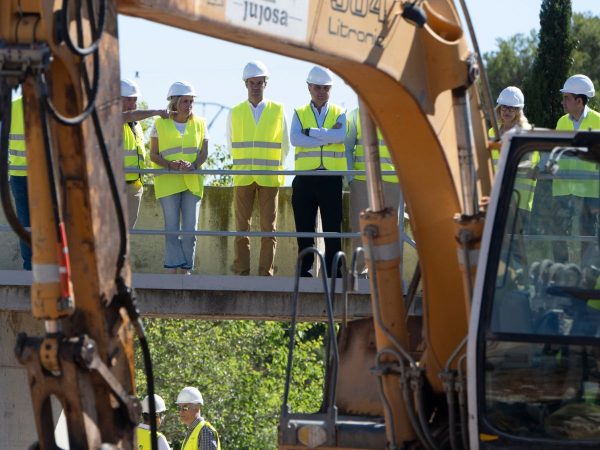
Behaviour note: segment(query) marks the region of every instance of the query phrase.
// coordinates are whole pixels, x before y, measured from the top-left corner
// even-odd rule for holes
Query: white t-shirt
[[[173,122],[176,128],[180,133],[183,137],[187,124],[187,122],[178,122],[173,120]],[[158,137],[158,134],[156,128],[155,123],[154,123],[150,133],[150,137]],[[209,129],[205,128],[205,134],[204,139],[208,140],[209,138],[208,134],[208,130]]]

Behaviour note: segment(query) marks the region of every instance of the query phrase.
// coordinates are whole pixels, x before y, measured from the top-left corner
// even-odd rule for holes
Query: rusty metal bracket
[[[45,44],[6,44],[0,40],[0,76],[5,78],[14,85],[21,84],[27,76],[40,73],[47,69],[52,59],[49,47]]]

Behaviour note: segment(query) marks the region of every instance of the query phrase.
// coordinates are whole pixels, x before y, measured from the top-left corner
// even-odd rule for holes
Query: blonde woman
[[[522,92],[518,87],[510,86],[502,90],[497,100],[496,114],[499,119],[499,129],[501,136],[507,131],[515,127],[521,128],[527,130],[532,128],[523,112],[524,102],[524,96]],[[495,137],[493,128],[490,128],[488,134],[491,139]]]
[[[208,153],[208,137],[204,118],[192,114],[193,104],[196,94],[192,84],[179,80],[171,85],[167,97],[172,118],[166,119],[160,118],[155,121],[151,134],[150,156],[156,168],[165,168],[169,170],[168,174],[155,175],[154,184],[156,198],[160,200],[164,218],[165,230],[169,232],[194,232],[197,227],[201,200],[203,193],[203,176],[188,173],[197,169],[206,161]],[[196,236],[190,234],[178,235],[173,233],[165,235],[165,254],[164,267],[170,273],[183,273],[190,274],[194,268],[196,241]]]
[[[530,130],[531,126],[523,112],[524,102],[524,95],[518,87],[510,86],[502,90],[497,100],[496,112],[499,119],[499,131],[501,135],[515,127],[524,130]],[[522,221],[525,228],[529,221],[529,214],[532,210],[534,198],[534,193],[537,182],[532,169],[539,163],[540,157],[538,151],[530,153],[529,159],[520,162],[515,183],[515,195],[517,196],[518,206],[521,212]],[[494,169],[496,169],[500,156],[500,151],[495,149],[491,152]],[[491,139],[495,137],[493,128],[489,128],[488,134]]]

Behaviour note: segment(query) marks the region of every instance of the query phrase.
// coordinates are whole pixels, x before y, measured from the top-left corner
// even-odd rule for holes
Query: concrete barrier
[[[235,224],[233,206],[233,188],[207,186],[201,205],[199,230],[220,231],[224,230],[235,231]],[[234,246],[234,237],[216,237],[200,236],[197,243],[196,264],[196,273],[210,275],[232,275],[230,268],[233,264]],[[130,244],[130,261],[134,272],[149,273],[163,273],[164,236],[131,235]],[[136,229],[148,229],[160,231],[164,229],[162,210],[154,195],[153,186],[147,186],[143,197]],[[275,261],[276,275],[294,276],[297,250],[296,238],[283,238],[278,238]],[[18,241],[13,233],[3,233],[0,242],[0,269],[13,270],[21,267]],[[277,230],[291,232],[296,231],[291,203],[292,187],[284,187],[280,189],[277,225]],[[251,237],[251,275],[257,275],[260,246],[260,237]],[[414,269],[416,258],[414,251],[405,247],[405,278],[411,274]],[[348,218],[349,204],[349,194],[344,192],[343,201],[344,218],[341,231],[350,231]],[[349,265],[352,251],[351,239],[343,239],[343,249],[347,256]],[[252,221],[252,231],[259,231],[258,206],[256,205]],[[3,213],[0,218],[5,225]]]

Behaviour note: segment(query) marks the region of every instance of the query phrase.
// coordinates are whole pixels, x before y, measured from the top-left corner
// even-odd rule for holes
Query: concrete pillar
[[[43,331],[43,323],[36,320],[27,313],[10,312],[0,311],[0,446],[0,450],[13,449],[25,449],[38,440],[32,410],[30,392],[27,380],[27,374],[25,368],[19,364],[14,355],[13,351],[16,341],[17,334],[22,331],[30,335],[41,335]]]

